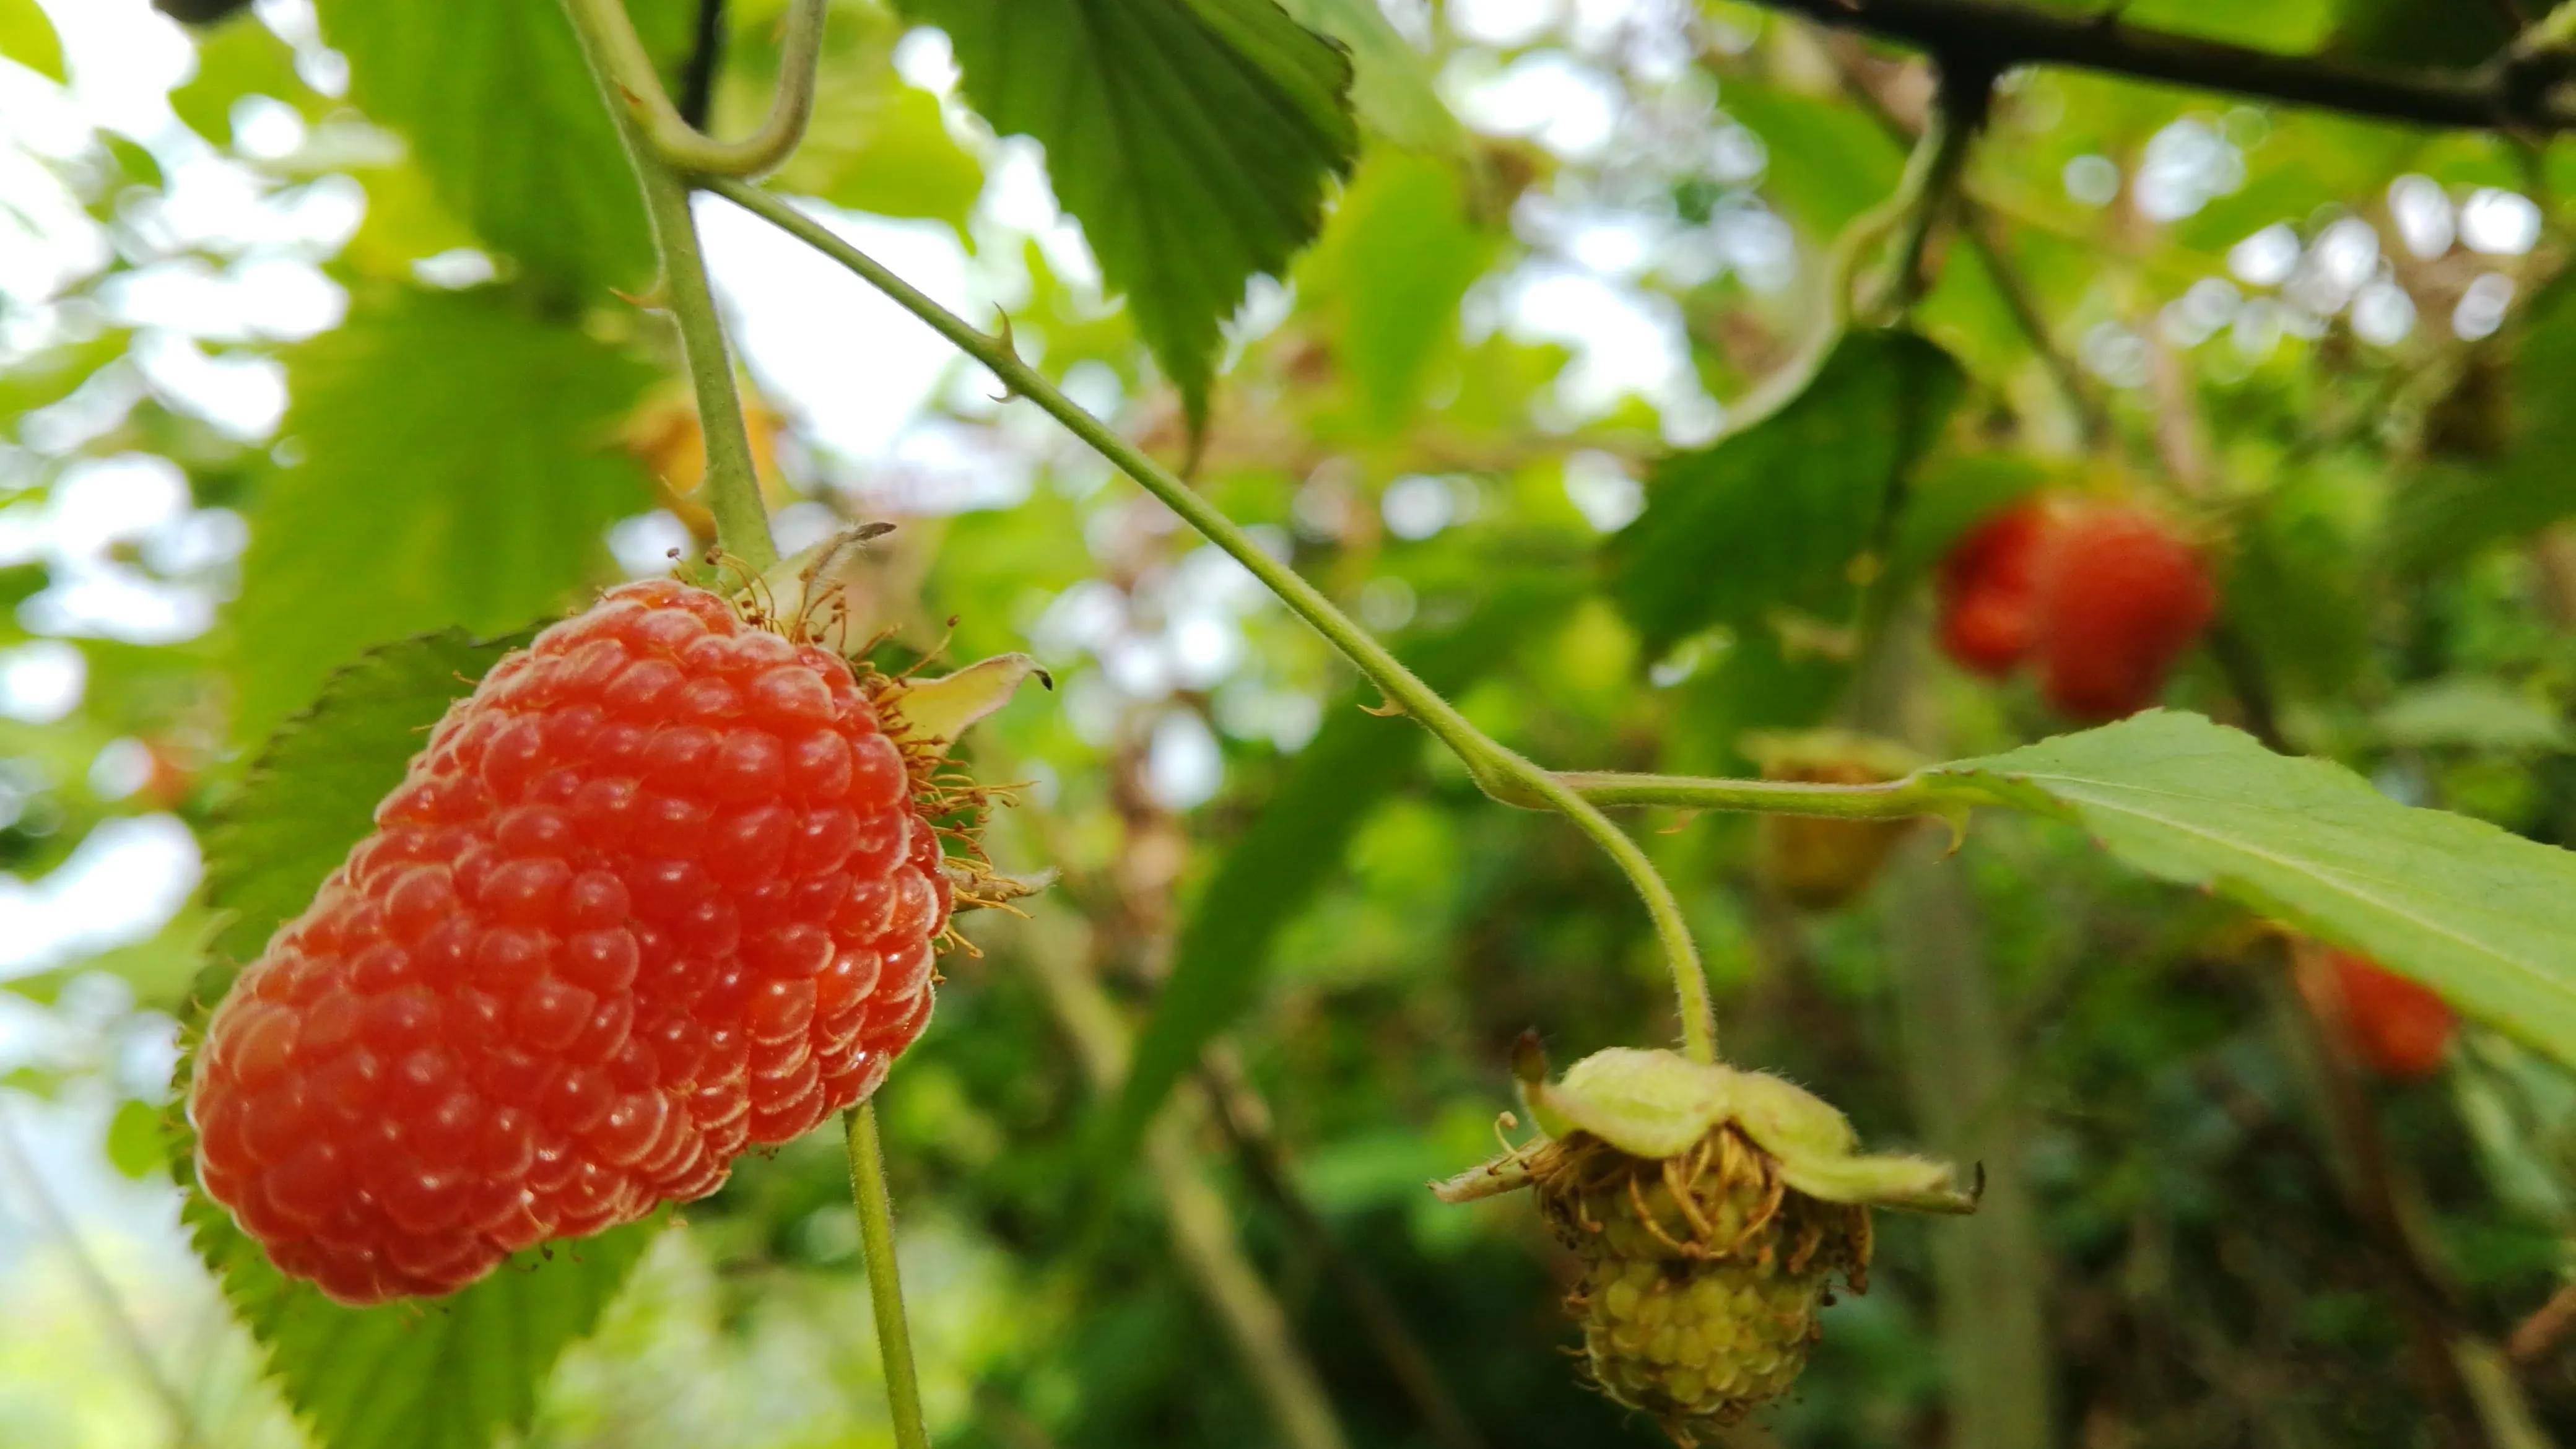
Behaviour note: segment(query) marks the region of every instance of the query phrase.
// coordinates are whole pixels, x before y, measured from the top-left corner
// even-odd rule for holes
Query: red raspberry
[[[2382,1075],[2399,1081],[2425,1078],[2440,1068],[2456,1025],[2455,1014],[2442,998],[2416,980],[2389,972],[2364,955],[2337,949],[2326,954],[2344,998],[2347,1027],[2357,1057]]]
[[[2033,640],[2037,559],[2054,515],[2051,509],[2038,501],[2026,501],[1999,512],[1961,538],[1943,560],[1936,575],[1940,639],[1945,652],[1964,669],[1997,679],[2009,673],[2028,654]]]
[[[2048,529],[2035,564],[2036,644],[2042,692],[2055,708],[2076,719],[2098,721],[2123,718],[2153,703],[2175,658],[2208,626],[2216,610],[2217,594],[2202,557],[2155,516],[2118,504],[2073,507]]]
[[[930,1016],[933,947],[952,900],[936,839],[915,803],[911,766],[844,660],[741,622],[717,595],[662,580],[625,586],[497,664],[470,697],[452,706],[360,842],[302,915],[281,928],[213,1013],[189,1091],[200,1181],[282,1268],[352,1305],[453,1291],[535,1242],[589,1234],[714,1190],[747,1144],[784,1142],[869,1094]]]

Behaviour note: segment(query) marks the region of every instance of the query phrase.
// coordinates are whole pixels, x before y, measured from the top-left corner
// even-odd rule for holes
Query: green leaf
[[[830,105],[832,130],[812,135],[776,179],[781,187],[808,193],[840,207],[881,216],[941,221],[964,239],[971,210],[981,194],[985,179],[980,163],[947,132],[937,97],[899,81],[891,81],[861,104],[846,98]]]
[[[652,267],[649,234],[635,181],[562,8],[551,0],[450,0],[433,6],[372,0],[317,0],[323,38],[349,60],[351,99],[372,118],[401,133],[447,204],[493,248],[514,258],[538,278],[591,299],[609,285],[640,290]],[[696,0],[631,0],[627,7],[652,54],[674,58],[686,49]]]
[[[2576,452],[2576,413],[2556,403],[2566,378],[2576,374],[2576,279],[2561,277],[2535,296],[2514,331],[2510,362],[2498,373],[2473,356],[2452,396],[2437,405],[2432,425],[2454,456],[2438,459],[2419,476],[2401,481],[2386,526],[2385,548],[2390,565],[2410,573],[2439,568],[2499,540],[2520,537],[2576,512],[2576,474],[2564,465]]]
[[[1928,463],[1915,479],[1889,549],[1888,573],[1900,580],[1928,575],[1963,535],[2011,505],[2057,482],[2057,473],[2050,465],[2023,453],[1979,452]]]
[[[1270,945],[1283,928],[1340,868],[1349,839],[1380,801],[1419,766],[1425,742],[1416,725],[1363,712],[1376,696],[1366,690],[1334,711],[1198,896],[1178,939],[1173,968],[1136,1042],[1128,1077],[1097,1128],[1095,1164],[1111,1173],[1124,1163],[1175,1083],[1194,1065],[1210,1040],[1233,1025],[1254,1003],[1268,974]],[[1569,600],[1560,587],[1518,589],[1493,600],[1466,622],[1403,651],[1407,663],[1434,689],[1451,696],[1503,662],[1514,646],[1550,619],[1560,618]]]
[[[265,477],[250,515],[252,534],[228,649],[240,737],[257,738],[310,698],[329,669],[368,644],[453,625],[491,633],[561,610],[609,572],[602,531],[610,521],[652,506],[642,469],[612,447],[611,434],[654,377],[648,366],[570,326],[543,322],[508,306],[499,292],[407,292],[358,310],[345,325],[287,354],[292,402],[284,431],[299,460]]]
[[[1349,110],[1350,62],[1336,46],[1299,26],[1271,0],[896,0],[906,17],[940,26],[950,36],[967,98],[997,131],[1031,136],[1045,146],[1050,177],[1062,207],[1079,221],[1109,287],[1129,298],[1138,331],[1181,392],[1194,432],[1203,425],[1222,324],[1239,306],[1252,276],[1280,274],[1289,258],[1317,234],[1326,179],[1350,169],[1357,133]]]
[[[1940,766],[1930,774],[1965,782],[1964,796],[2050,815],[2078,824],[2120,862],[2160,879],[2200,887],[2427,983],[2461,1010],[2567,1065],[2576,1065],[2576,855],[2461,816],[2397,804],[2341,765],[2274,754],[2244,734],[2187,713],[2159,711],[1997,755]]]
[[[2233,553],[2221,593],[2225,622],[2258,654],[2265,674],[2291,690],[2329,699],[2348,690],[2369,660],[2373,615],[2370,583],[2363,574],[2366,551],[2339,515],[2339,504],[2353,493],[2349,479],[2319,470],[2285,477],[2256,505],[2241,512],[2232,536]]]
[[[320,1449],[480,1449],[528,1422],[542,1383],[564,1347],[589,1330],[640,1254],[659,1221],[630,1225],[587,1240],[522,1253],[462,1292],[438,1300],[349,1309],[277,1271],[223,1210],[194,1187],[193,1139],[177,1121],[172,1166],[188,1193],[182,1214],[196,1249],[267,1354],[268,1367]],[[191,1043],[237,969],[287,917],[296,914],[369,827],[373,805],[398,782],[431,725],[511,643],[474,641],[452,631],[375,649],[335,676],[315,705],[279,730],[208,829],[206,895],[228,917],[182,1025]],[[176,1098],[186,1100],[188,1062],[183,1058]]]
[[[104,1142],[104,1152],[111,1165],[121,1174],[132,1179],[145,1179],[165,1165],[168,1153],[163,1137],[166,1118],[163,1111],[144,1101],[129,1099],[120,1104],[109,1120]]]
[[[1413,416],[1434,361],[1458,350],[1461,300],[1496,252],[1496,238],[1470,222],[1460,175],[1447,163],[1403,152],[1373,154],[1344,195],[1324,241],[1311,257],[1303,278],[1337,321],[1341,345],[1337,355],[1348,376],[1358,415],[1381,434],[1393,433]]]
[[[1776,412],[1704,449],[1669,456],[1653,472],[1643,513],[1607,543],[1612,593],[1653,653],[1710,626],[1752,624],[1776,607],[1817,607],[1848,592],[1850,564],[1873,541],[1902,481],[1962,393],[1963,374],[1943,350],[1908,332],[1863,330],[1841,338],[1805,390]]]
[[[0,59],[12,61],[59,83],[66,79],[63,52],[55,29],[37,0],[0,0]]]
[[[2377,712],[2371,723],[2382,742],[2398,748],[2536,752],[2562,752],[2576,747],[2576,734],[2551,704],[2494,677],[2466,675],[2426,681],[2401,692]]]
[[[302,910],[325,877],[371,829],[374,806],[402,780],[405,767],[444,710],[526,635],[484,641],[451,629],[372,648],[333,674],[316,701],[270,735],[239,788],[216,809],[206,832],[205,898],[225,917],[211,943],[213,954],[237,963],[252,959],[279,925]]]
[[[170,104],[184,124],[212,143],[228,147],[233,143],[232,112],[236,103],[249,95],[264,95],[293,105],[308,116],[317,114],[324,103],[302,80],[295,68],[292,47],[256,19],[245,17],[213,28],[192,32],[196,54],[195,75],[169,93]]]
[[[280,1274],[221,1208],[192,1188],[181,1213],[199,1255],[217,1275],[231,1309],[266,1350],[269,1370],[319,1449],[483,1449],[530,1421],[540,1389],[564,1348],[591,1330],[645,1249],[661,1220],[629,1224],[585,1240],[519,1253],[469,1288],[430,1303],[400,1302],[359,1309],[336,1304],[308,1285]]]
[[[2513,38],[2507,11],[2495,6],[2462,6],[2446,0],[2335,0],[2331,7],[2338,17],[2330,49],[2359,58],[2409,66],[2439,65],[2472,66],[2495,55]]]
[[[1281,0],[1282,8],[1303,25],[1340,43],[1349,52],[1355,75],[1350,94],[1355,111],[1370,130],[1401,146],[1432,153],[1463,153],[1468,134],[1433,88],[1431,59],[1415,49],[1389,21],[1376,0]]]

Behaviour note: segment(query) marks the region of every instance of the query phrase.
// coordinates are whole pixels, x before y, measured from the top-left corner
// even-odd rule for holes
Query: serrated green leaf
[[[63,52],[55,29],[37,0],[0,0],[0,58],[16,63],[59,83],[66,79]]]
[[[239,963],[254,957],[279,925],[302,910],[327,875],[371,828],[374,807],[399,781],[442,712],[526,635],[484,641],[452,629],[370,649],[332,675],[317,700],[271,734],[239,787],[216,809],[206,832],[205,899],[225,917],[210,945],[215,954]]]
[[[453,0],[433,6],[378,0],[317,0],[323,38],[350,61],[350,97],[368,116],[401,133],[446,203],[491,245],[546,281],[593,300],[609,285],[640,291],[652,268],[649,233],[635,182],[562,8],[549,0]],[[658,57],[677,57],[687,45],[696,0],[629,0],[628,9],[648,49]]]
[[[1750,624],[1777,607],[1815,607],[1846,594],[1851,561],[1871,543],[1900,482],[1948,417],[1965,382],[1957,365],[1939,347],[1905,331],[1861,331],[1841,338],[1805,390],[1777,411],[1705,448],[1665,458],[1649,480],[1645,511],[1606,544],[1612,595],[1655,653],[1708,626]]]
[[[320,1449],[481,1449],[528,1422],[544,1379],[564,1347],[590,1329],[660,1223],[654,1220],[516,1255],[479,1283],[446,1298],[352,1310],[277,1271],[223,1210],[194,1187],[193,1139],[177,1121],[170,1163],[188,1193],[182,1216],[198,1253],[267,1355],[268,1367]],[[513,641],[478,642],[453,631],[375,649],[336,675],[315,705],[279,730],[208,830],[206,896],[229,916],[181,1028],[192,1043],[241,961],[259,950],[279,923],[302,909],[325,876],[368,831],[373,806],[398,780],[432,724]],[[175,1097],[186,1100],[188,1062],[183,1058]]]
[[[201,1259],[217,1274],[228,1304],[266,1351],[269,1370],[319,1449],[485,1449],[532,1416],[538,1392],[564,1348],[591,1330],[661,1224],[659,1219],[622,1226],[594,1237],[516,1254],[474,1285],[440,1300],[351,1308],[334,1303],[309,1286],[280,1274],[216,1204],[192,1187],[181,1215]]]
[[[253,509],[242,593],[231,611],[228,668],[237,690],[236,731],[254,740],[312,697],[327,670],[369,644],[453,625],[490,633],[558,612],[609,571],[602,532],[610,521],[652,506],[643,470],[612,446],[613,430],[655,377],[650,367],[570,326],[544,322],[510,307],[498,293],[406,293],[355,312],[348,322],[287,354],[292,401],[284,431],[301,460],[265,476]]]
[[[1290,257],[1317,235],[1326,180],[1350,169],[1357,134],[1349,109],[1350,63],[1338,47],[1300,26],[1271,0],[897,0],[900,12],[948,32],[969,101],[1000,132],[1031,136],[1043,144],[1056,197],[1081,226],[1109,287],[1127,296],[1139,333],[1181,392],[1194,429],[1203,422],[1223,322],[1237,310],[1254,275],[1279,275]]]
[[[1349,51],[1355,75],[1350,94],[1355,111],[1370,130],[1401,146],[1436,154],[1463,152],[1468,134],[1432,86],[1432,60],[1414,48],[1386,17],[1376,0],[1281,0],[1282,8],[1303,25],[1340,43]]]
[[[1094,1163],[1104,1174],[1119,1171],[1174,1085],[1197,1061],[1210,1040],[1233,1025],[1257,998],[1268,973],[1268,949],[1279,932],[1340,867],[1350,837],[1386,794],[1419,765],[1424,743],[1416,726],[1362,712],[1376,697],[1368,692],[1339,706],[1300,754],[1292,770],[1199,895],[1180,934],[1171,974],[1137,1038],[1128,1076],[1097,1127]],[[1545,619],[1562,616],[1567,594],[1558,588],[1532,586],[1495,598],[1466,623],[1402,651],[1411,667],[1436,690],[1452,695],[1500,664]]]
[[[2398,804],[2338,764],[2274,754],[2244,734],[2191,714],[2156,710],[2101,728],[2051,739],[2004,754],[1943,765],[1930,773],[1968,784],[1966,795],[2073,821],[2124,864],[2160,879],[2200,887],[2333,943],[2354,949],[2431,986],[2459,1009],[2565,1064],[2576,1065],[2576,855],[2459,815]]]

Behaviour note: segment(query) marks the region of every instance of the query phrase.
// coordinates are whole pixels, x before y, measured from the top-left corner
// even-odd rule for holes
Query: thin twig
[[[2112,424],[2107,407],[2076,361],[2057,344],[2044,313],[2007,253],[2007,244],[1992,212],[1978,199],[1973,188],[1962,183],[1955,198],[1959,234],[1979,255],[2005,308],[2075,414],[2085,443],[2097,446],[2110,437]],[[1841,46],[1828,52],[1843,84],[1894,142],[1910,150],[1917,142],[1919,130],[1902,118],[1888,96]]]
[[[2340,1007],[2332,971],[2315,952],[2295,952],[2284,1014],[2307,1040],[2317,1100],[2335,1156],[2349,1211],[2389,1272],[2393,1293],[2409,1331],[2412,1356],[2433,1421],[2451,1444],[2475,1444],[2483,1439],[2473,1401],[2451,1345],[2464,1336],[2456,1290],[2423,1250],[2398,1173],[2355,1064],[2342,1039]]]
[[[1224,1198],[1202,1173],[1191,1148],[1191,1120],[1205,1104],[1186,1096],[1168,1106],[1147,1131],[1143,1152],[1146,1174],[1161,1203],[1175,1256],[1233,1343],[1238,1356],[1290,1449],[1344,1449],[1348,1442],[1321,1379],[1294,1334],[1285,1311],[1249,1261]],[[1071,1041],[1085,1073],[1097,1091],[1113,1092],[1127,1070],[1131,1034],[1093,972],[1068,952],[1063,931],[1028,931],[1026,959],[1056,1020]]]
[[[1202,1063],[1201,1077],[1218,1125],[1230,1141],[1252,1187],[1268,1198],[1359,1320],[1381,1362],[1413,1404],[1432,1438],[1446,1449],[1484,1449],[1484,1441],[1446,1387],[1429,1355],[1406,1323],[1399,1304],[1341,1243],[1297,1184],[1254,1087],[1233,1052],[1212,1048]]]
[[[2551,1354],[2572,1328],[2576,1328],[2576,1281],[2561,1286],[2541,1307],[2523,1320],[2508,1336],[2505,1347],[2508,1358],[2516,1364],[2527,1367],[2538,1363]]]

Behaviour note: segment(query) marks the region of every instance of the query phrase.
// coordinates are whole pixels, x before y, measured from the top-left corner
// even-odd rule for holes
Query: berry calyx
[[[1656,1051],[1613,1048],[1588,1057],[1551,1085],[1536,1040],[1526,1037],[1515,1061],[1527,1104],[1545,1136],[1433,1188],[1444,1201],[1459,1202],[1530,1187],[1552,1232],[1577,1255],[1583,1274],[1565,1304],[1582,1329],[1586,1364],[1595,1383],[1613,1400],[1655,1415],[1679,1444],[1689,1445],[1788,1390],[1805,1367],[1835,1277],[1862,1291],[1871,1248],[1869,1210],[1873,1205],[1952,1213],[1973,1211],[1978,1192],[1955,1187],[1949,1167],[1918,1158],[1861,1155],[1849,1120],[1828,1104],[1782,1079]]]
[[[2388,971],[2366,956],[2341,949],[2325,953],[2342,995],[2349,1038],[2356,1056],[2381,1076],[2402,1082],[2427,1078],[2441,1067],[2458,1022],[2455,1013],[2439,995],[2411,978]]]
[[[2050,508],[2040,501],[2023,501],[1997,513],[1962,536],[1940,563],[1935,580],[1939,639],[1944,652],[1964,669],[1992,678],[2007,676],[2031,652],[2035,631],[2037,557],[2053,517]]]
[[[720,596],[667,580],[626,585],[498,663],[443,719],[375,815],[376,828],[243,973],[210,1018],[189,1085],[200,1184],[282,1268],[352,1305],[453,1291],[534,1243],[587,1234],[714,1191],[747,1146],[786,1141],[869,1094],[931,1015],[934,946],[946,930],[954,894],[940,842],[940,820],[979,803],[903,718],[903,688],[803,639],[748,623]]]
[[[2034,644],[2043,694],[2061,713],[2095,723],[2125,717],[2153,704],[2174,661],[2208,626],[2216,612],[2217,591],[2202,555],[2156,516],[2127,505],[2071,505],[2046,532],[2036,555],[2034,589],[2036,630]]]

